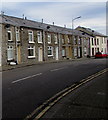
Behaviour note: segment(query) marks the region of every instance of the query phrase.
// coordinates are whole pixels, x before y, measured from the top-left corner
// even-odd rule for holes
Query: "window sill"
[[[48,55],[48,57],[53,57],[53,55]]]
[[[13,42],[13,40],[8,40],[8,42]]]
[[[35,58],[35,56],[28,56],[29,59]]]
[[[29,44],[34,44],[36,42],[29,42]]]
[[[39,42],[37,43],[42,44],[44,42]]]
[[[48,44],[51,44],[51,42],[48,42]]]

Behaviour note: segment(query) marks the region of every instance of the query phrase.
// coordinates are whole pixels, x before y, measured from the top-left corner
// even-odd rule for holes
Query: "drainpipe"
[[[46,31],[42,30],[42,36],[44,49],[43,48],[44,54],[43,61],[46,61],[45,56],[45,32]]]
[[[61,42],[60,37],[60,33],[58,34],[59,44],[59,56],[58,57],[60,61],[61,58],[61,45],[60,40]]]

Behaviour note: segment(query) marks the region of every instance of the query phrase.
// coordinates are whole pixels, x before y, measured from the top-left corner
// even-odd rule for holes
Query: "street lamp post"
[[[79,16],[73,19],[72,19],[72,40],[74,44],[74,32],[73,31],[74,31],[74,20],[81,18],[81,16]],[[73,57],[74,57],[74,47],[73,47]],[[75,45],[73,44],[73,45]]]
[[[72,20],[72,29],[74,29],[74,20],[81,18],[81,16],[79,16],[73,19]]]

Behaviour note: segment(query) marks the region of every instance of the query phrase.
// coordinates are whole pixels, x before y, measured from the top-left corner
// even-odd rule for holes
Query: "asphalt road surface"
[[[87,59],[89,60],[84,60],[55,63],[44,64],[31,66],[27,67],[19,68],[7,71],[4,71],[2,75],[2,116],[4,119],[7,118],[19,118],[20,120],[24,118],[40,105],[48,99],[57,93],[69,86],[84,78],[85,78],[107,67],[108,67],[107,63],[108,59]]]

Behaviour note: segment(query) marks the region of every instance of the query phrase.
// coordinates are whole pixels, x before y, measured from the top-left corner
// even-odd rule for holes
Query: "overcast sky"
[[[49,2],[43,2],[46,0],[41,0],[41,2],[19,2],[14,2],[7,0],[4,1],[2,0],[2,11],[4,11],[6,15],[14,16],[18,17],[22,17],[24,13],[24,15],[28,18],[26,19],[34,20],[39,22],[43,19],[45,23],[52,24],[54,21],[55,25],[56,25],[64,27],[65,24],[67,28],[72,28],[72,19],[77,18],[75,17],[81,16],[81,18],[74,21],[74,28],[78,26],[88,27],[104,34],[106,34],[106,3],[105,1],[103,2],[100,0],[100,2],[77,2],[60,2],[60,1],[64,1],[62,0],[58,0],[59,2]]]

